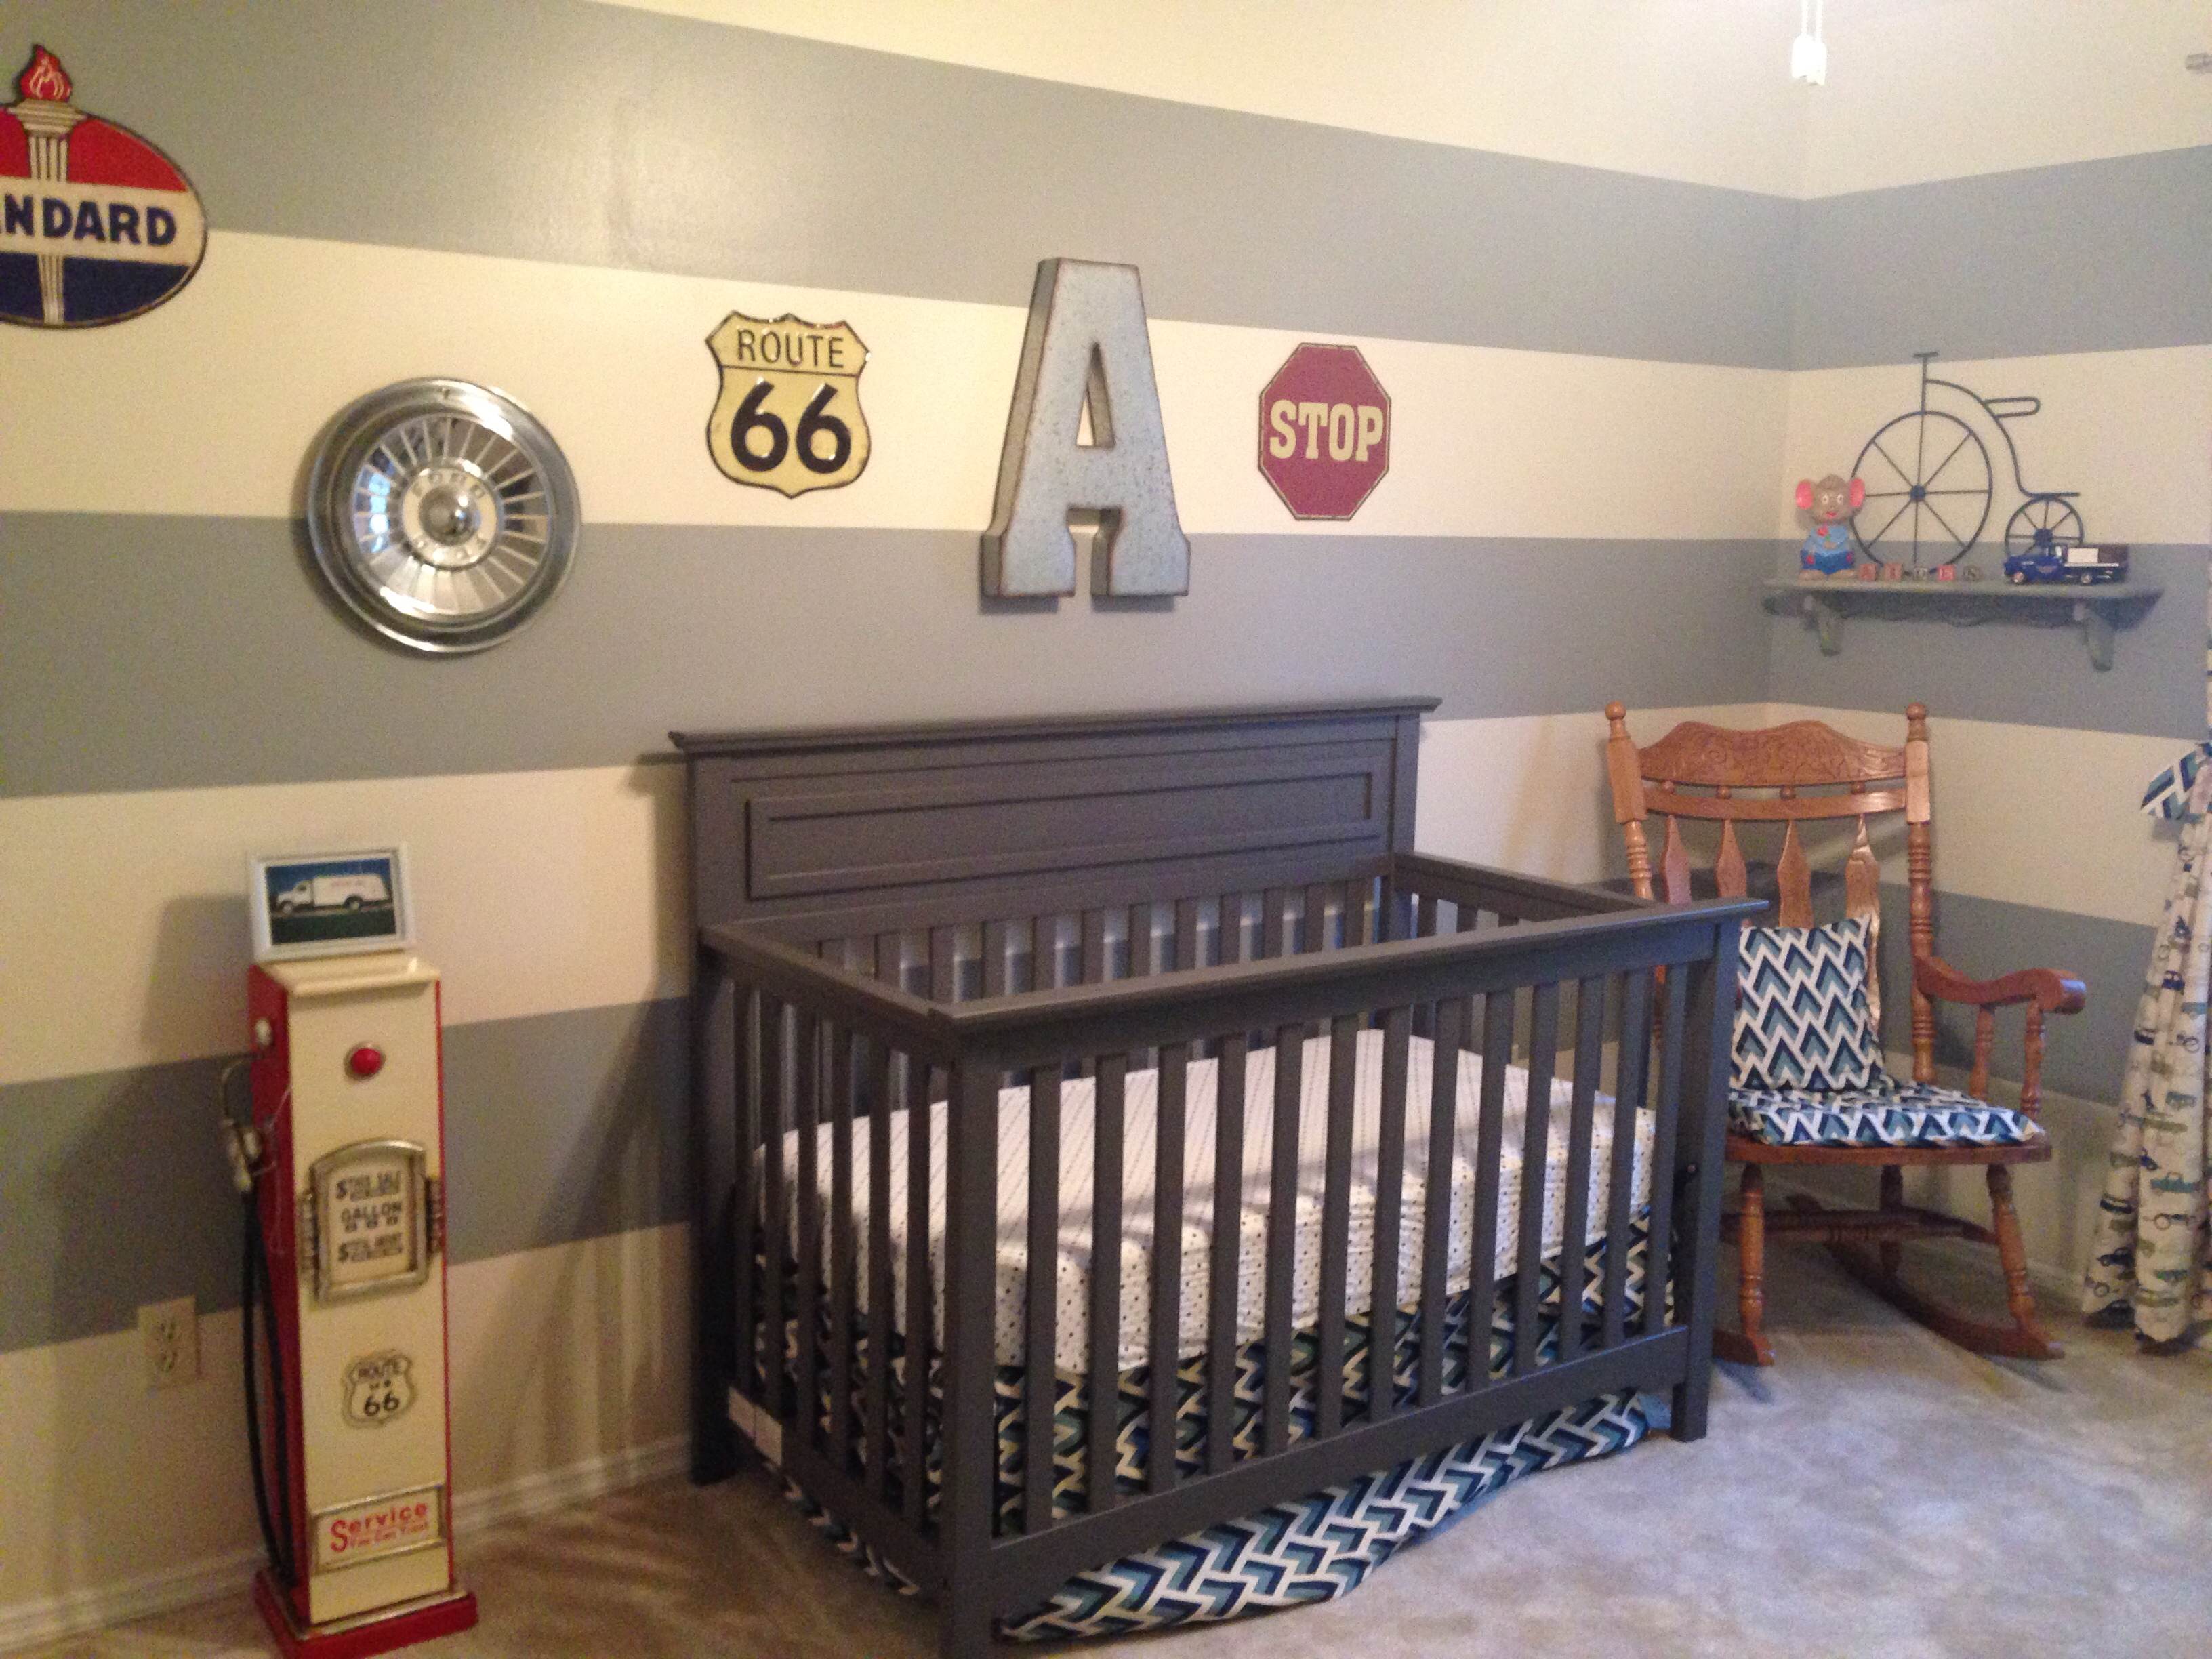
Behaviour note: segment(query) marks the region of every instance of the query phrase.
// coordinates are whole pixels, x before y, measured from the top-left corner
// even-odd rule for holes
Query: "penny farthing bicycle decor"
[[[2024,499],[2006,520],[2002,538],[2008,556],[2079,543],[2085,538],[2082,520],[2074,503],[2077,491],[2033,491],[2021,476],[2019,457],[2008,423],[2040,412],[2040,399],[2032,396],[1986,398],[1960,383],[1932,375],[1929,366],[1936,353],[1921,352],[1919,406],[1881,425],[1861,452],[1852,474],[1866,483],[1866,501],[1851,520],[1854,534],[1872,559],[1917,568],[1955,562],[1978,544],[1988,523],[1996,483],[1988,447],[1973,424],[1956,412],[1930,404],[1931,390],[1948,391],[1983,413],[2003,445],[2013,486]]]
[[[445,378],[398,382],[362,398],[337,416],[314,454],[307,488],[310,538],[316,562],[341,600],[368,625],[394,641],[430,653],[459,653],[483,649],[506,637],[538,611],[558,589],[570,566],[580,514],[575,482],[561,451],[544,428],[515,400],[483,386]]]

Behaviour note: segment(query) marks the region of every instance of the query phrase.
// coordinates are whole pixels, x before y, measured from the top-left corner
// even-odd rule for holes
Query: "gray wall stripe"
[[[2046,967],[2075,972],[2087,987],[2087,1001],[2081,1014],[2047,1019],[2045,1088],[2094,1101],[2117,1097],[2154,932],[2152,927],[1953,893],[1938,893],[1936,915],[1937,953],[1970,977],[1989,978],[2021,968]],[[1884,1036],[1888,1048],[1910,1050],[1905,891],[1901,886],[1885,886],[1883,942]],[[1939,1006],[1939,1064],[1965,1068],[1972,1062],[1972,1011]],[[2021,1013],[2008,1009],[1999,1013],[1999,1041],[1991,1067],[1996,1076],[2016,1079],[2020,1071]]]
[[[1797,206],[1780,198],[1116,94],[572,0],[292,0],[252,15],[160,0],[14,0],[6,50],[40,39],[64,58],[87,107],[130,124],[175,156],[200,188],[214,228],[1024,306],[1037,259],[1057,254],[1138,263],[1156,317],[1776,368],[1788,361],[1788,283]]]
[[[1956,360],[2212,343],[2212,282],[2204,258],[2212,244],[2212,145],[1820,198],[1803,203],[1794,277],[1793,368],[1811,368],[1906,362],[1915,349],[1936,349]]]
[[[89,106],[148,133],[184,163],[220,228],[1019,306],[1037,258],[1057,254],[1135,261],[1158,317],[1768,368],[1898,362],[1923,344],[1963,358],[2212,341],[2212,293],[2197,254],[2212,240],[2212,146],[1797,201],[1159,100],[571,0],[292,1],[243,28],[221,11],[150,0],[16,0],[9,16],[64,55]],[[562,142],[552,144],[519,110],[560,110]],[[499,92],[487,97],[477,65],[501,64]]]
[[[129,1328],[139,1304],[191,1293],[204,1311],[236,1307],[239,1299],[240,1212],[214,1135],[216,1082],[223,1057],[4,1086],[0,1097],[0,1352]],[[453,1183],[451,1258],[458,1263],[684,1219],[685,1000],[677,999],[459,1025],[445,1033],[447,1167]]]
[[[1822,656],[1811,621],[1790,614],[1774,621],[1769,700],[1820,707],[1894,711],[1917,699],[1940,716],[2175,738],[2182,744],[2204,736],[2206,548],[2136,544],[2130,557],[2135,579],[2167,590],[2137,624],[2119,632],[2112,669],[2100,672],[2090,666],[2077,626],[2045,627],[2008,623],[1960,628],[1923,618],[1851,619],[1844,623],[1843,650],[1835,657]],[[1795,574],[1796,544],[1783,549],[1778,570]],[[1986,549],[1977,557],[1993,568],[2002,558]]]
[[[1770,625],[1754,595],[1772,544],[1233,535],[1194,537],[1193,592],[1176,603],[1062,601],[1057,610],[979,600],[974,532],[587,526],[570,583],[540,619],[496,650],[459,659],[425,660],[367,635],[342,618],[302,560],[295,526],[278,520],[15,514],[0,517],[0,793],[9,796],[599,765],[665,750],[668,730],[1261,701],[1280,696],[1420,691],[1442,695],[1445,718],[1594,709],[1615,695],[1649,707],[1763,700]]]

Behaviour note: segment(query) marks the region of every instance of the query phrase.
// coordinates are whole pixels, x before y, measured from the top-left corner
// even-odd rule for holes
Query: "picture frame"
[[[411,890],[404,843],[324,852],[258,854],[249,856],[246,869],[253,961],[268,962],[409,948],[414,942]]]

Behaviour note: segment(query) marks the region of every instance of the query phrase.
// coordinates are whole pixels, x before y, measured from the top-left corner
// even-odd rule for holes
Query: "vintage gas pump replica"
[[[445,1276],[439,975],[410,951],[389,949],[358,925],[399,896],[365,887],[357,873],[300,878],[288,866],[268,873],[268,896],[296,932],[326,910],[324,949],[369,946],[368,953],[259,963],[250,972],[252,1123],[231,1127],[233,1163],[246,1201],[246,1389],[254,1475],[270,1564],[255,1578],[254,1597],[284,1654],[338,1659],[379,1654],[473,1626],[476,1598],[457,1583],[453,1558]],[[262,955],[266,949],[269,902],[256,904]]]

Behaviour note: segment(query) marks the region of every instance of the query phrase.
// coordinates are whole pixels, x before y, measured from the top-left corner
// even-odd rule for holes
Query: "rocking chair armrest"
[[[1929,957],[1915,964],[1914,987],[1923,994],[1939,1000],[1978,1007],[1998,1007],[2031,1002],[2042,1012],[2068,1014],[2081,1012],[2087,1000],[2083,981],[2070,973],[2051,969],[2021,969],[1989,981],[1972,981],[1941,958]]]

